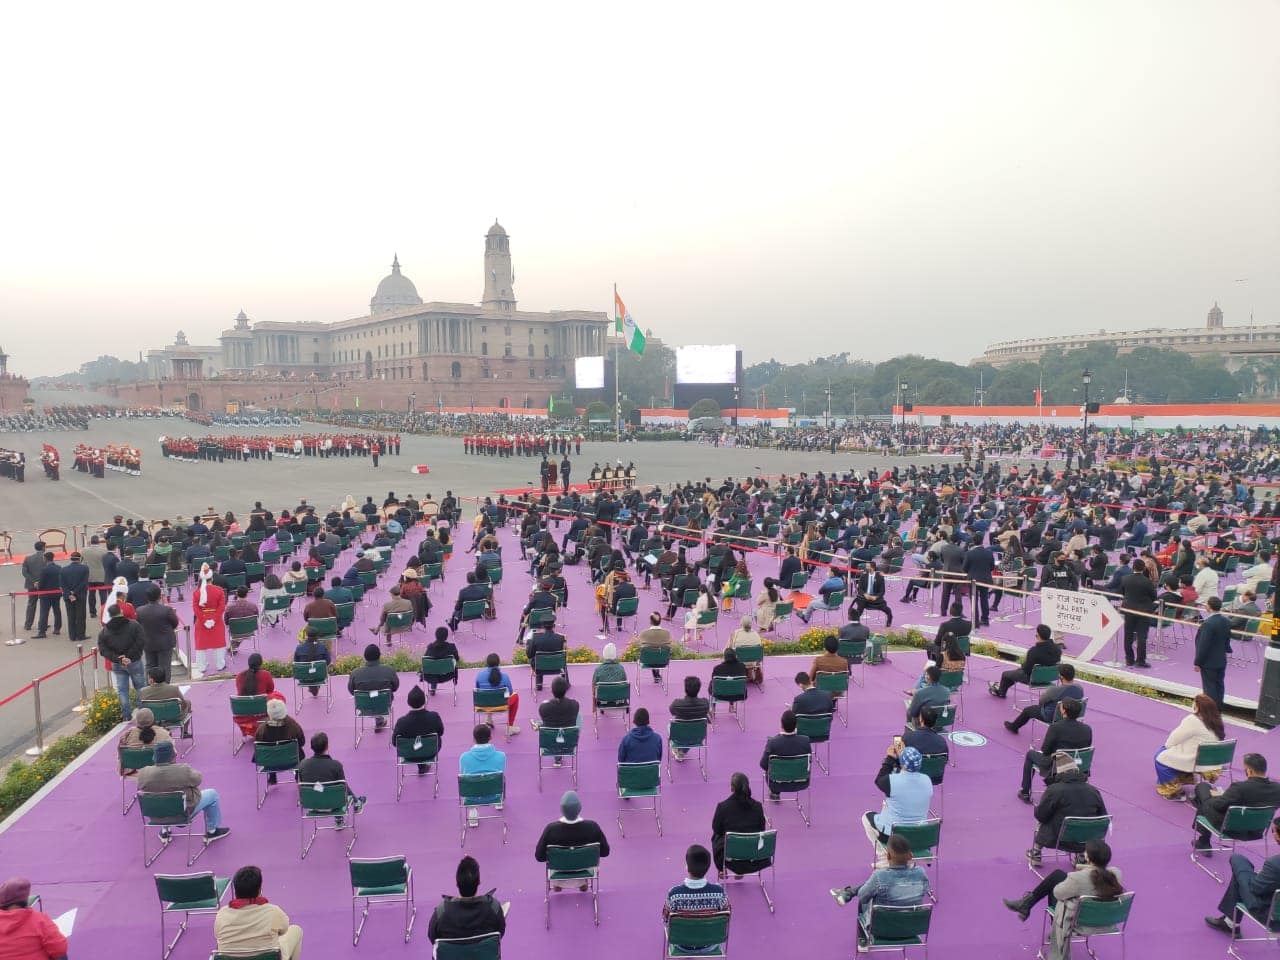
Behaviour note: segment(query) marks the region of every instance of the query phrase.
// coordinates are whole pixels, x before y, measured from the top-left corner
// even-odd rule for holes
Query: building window
[[[551,348],[549,344],[544,345],[544,357],[550,358],[551,354]]]
[[[488,356],[488,346],[487,341],[483,341],[481,345],[481,352],[482,356]]]
[[[486,334],[487,330],[487,325],[481,325],[481,332]]]
[[[511,328],[510,324],[506,324],[504,330],[504,335],[511,336]]]
[[[451,377],[454,379],[461,379],[462,375],[462,367],[460,362],[454,361],[451,365]]]
[[[527,346],[528,355],[530,358],[534,357],[535,353],[534,345],[531,343]]]
[[[504,356],[509,358],[513,356],[513,351],[511,343],[506,343],[504,347]]]

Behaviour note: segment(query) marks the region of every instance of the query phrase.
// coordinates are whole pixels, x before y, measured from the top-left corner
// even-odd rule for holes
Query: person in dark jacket
[[[1048,724],[1054,722],[1057,715],[1059,702],[1065,699],[1083,700],[1085,696],[1083,688],[1075,682],[1075,667],[1068,663],[1058,663],[1058,683],[1044,689],[1041,693],[1037,703],[1022,709],[1014,720],[1004,722],[1004,726],[1011,732],[1018,733],[1022,727],[1033,719]]]
[[[28,592],[24,622],[24,631],[30,632],[34,624],[40,598],[33,594],[39,589],[40,576],[43,568],[47,561],[45,557],[45,542],[37,540],[33,546],[33,551],[24,558],[21,567],[23,579],[23,589]]]
[[[737,652],[733,647],[727,647],[723,653],[723,659],[711,670],[712,684],[719,677],[725,677],[734,678],[747,676],[746,666],[738,659]],[[746,700],[749,684],[744,685],[742,694],[728,696],[721,694],[718,699],[730,703],[728,708],[731,715],[737,712],[737,701]]]
[[[962,564],[962,572],[968,576],[974,587],[976,593],[975,600],[979,626],[989,626],[989,595],[993,580],[995,565],[994,555],[988,547],[980,543],[967,549]]]
[[[928,656],[934,660],[935,664],[941,667],[947,637],[968,637],[972,630],[972,624],[963,614],[963,606],[958,602],[953,602],[949,610],[950,618],[944,621],[939,627],[934,641],[926,645],[925,649]]]
[[[469,856],[463,856],[455,873],[458,896],[446,896],[436,907],[429,920],[427,934],[429,941],[469,938],[495,933],[502,937],[506,929],[506,905],[498,903],[491,891],[479,896],[480,872],[478,861]]]
[[[130,686],[139,691],[146,685],[144,656],[145,636],[143,629],[134,621],[126,618],[118,605],[113,605],[108,611],[109,620],[98,635],[98,650],[103,659],[110,663],[124,720],[129,721],[132,717]]]
[[[1025,755],[1019,798],[1026,803],[1031,803],[1031,788],[1034,772],[1038,770],[1047,783],[1051,783],[1054,772],[1051,759],[1058,750],[1077,750],[1092,746],[1092,731],[1090,726],[1079,720],[1083,707],[1081,700],[1073,697],[1068,697],[1055,703],[1056,718],[1047,728],[1040,750],[1030,749]]]
[[[439,676],[426,677],[420,673],[419,677],[420,681],[429,683],[429,693],[433,696],[439,683],[453,682],[456,686],[457,678],[457,672],[456,667],[461,658],[457,646],[450,641],[448,627],[440,626],[435,629],[434,639],[427,647],[424,653],[424,658],[433,659],[440,659],[453,658],[455,668],[451,673]]]
[[[159,585],[151,584],[148,593],[148,602],[136,608],[135,619],[142,628],[145,636],[144,650],[147,673],[155,669],[163,670],[164,682],[168,683],[171,676],[172,653],[176,646],[176,632],[180,622],[174,609],[161,601],[161,591]]]
[[[80,552],[71,552],[69,562],[59,571],[59,585],[62,592],[62,598],[66,606],[68,639],[74,642],[83,642],[86,638],[87,593],[89,586],[89,567],[83,562]]]
[[[426,695],[420,686],[415,685],[408,693],[406,700],[409,710],[396,720],[392,733],[392,745],[400,738],[414,738],[434,735],[438,738],[437,751],[442,748],[444,729],[443,723],[439,714],[426,708]],[[418,775],[423,776],[428,772],[428,764],[417,764]]]
[[[1194,668],[1201,676],[1203,692],[1215,701],[1220,710],[1224,706],[1227,656],[1231,651],[1231,619],[1221,612],[1222,602],[1216,595],[1208,597],[1207,606],[1211,613],[1198,628],[1195,640]]]
[[[543,726],[555,729],[578,727],[580,715],[580,704],[575,700],[567,698],[569,686],[566,678],[558,675],[551,685],[552,699],[539,705],[539,720]]]
[[[1255,916],[1263,916],[1270,907],[1274,895],[1280,888],[1280,855],[1273,855],[1263,862],[1260,870],[1256,870],[1252,862],[1245,855],[1233,854],[1230,859],[1232,876],[1226,887],[1218,908],[1219,914],[1204,918],[1208,925],[1227,933],[1232,933],[1242,920],[1238,907],[1241,903]],[[1272,840],[1280,846],[1280,816],[1272,822],[1271,833]]]
[[[1204,816],[1215,828],[1220,828],[1230,806],[1257,806],[1280,807],[1280,785],[1267,777],[1267,761],[1261,754],[1249,753],[1244,756],[1242,762],[1246,778],[1242,780],[1234,780],[1220,795],[1214,796],[1210,784],[1202,781],[1196,785],[1193,796],[1196,816]],[[1209,835],[1197,827],[1196,850],[1209,850]],[[1258,839],[1263,835],[1259,833],[1240,839]]]
[[[701,679],[691,675],[685,677],[683,683],[684,696],[673,700],[670,705],[670,717],[675,720],[705,720],[709,718],[710,710],[710,701],[700,696],[701,686]],[[671,746],[672,757],[677,760],[683,760],[688,753],[687,749]]]
[[[640,707],[633,715],[633,727],[620,741],[618,749],[618,763],[635,763],[660,761],[662,757],[662,737],[650,728],[650,717],[647,708]]]
[[[811,750],[810,741],[807,736],[796,733],[797,723],[795,714],[789,709],[782,713],[780,723],[780,733],[769,738],[766,742],[760,761],[760,768],[767,772],[770,756],[783,758],[807,755]],[[769,780],[769,800],[777,800],[782,785]]]
[[[1093,817],[1107,815],[1104,799],[1097,788],[1088,783],[1072,755],[1059,751],[1052,759],[1055,781],[1048,788],[1033,812],[1038,825],[1033,844],[1025,853],[1031,867],[1041,866],[1041,850],[1045,847],[1056,848],[1063,821],[1068,817]],[[1082,845],[1073,844],[1065,848],[1076,853],[1082,852]]]
[[[48,550],[44,555],[44,563],[40,570],[37,588],[41,593],[39,600],[39,619],[35,639],[46,638],[50,611],[53,615],[54,624],[53,635],[60,636],[62,625],[61,582],[61,568],[54,560],[54,553]]]
[[[535,861],[546,864],[548,856],[548,847],[579,847],[595,844],[599,846],[600,858],[608,857],[610,852],[609,842],[597,822],[581,818],[582,804],[577,793],[571,790],[564,793],[560,802],[561,817],[545,827],[535,847]],[[584,882],[580,889],[587,889]]]
[[[949,745],[947,739],[934,730],[938,715],[938,710],[931,706],[924,706],[920,711],[918,717],[918,726],[903,733],[904,747],[914,747],[924,757],[940,754],[949,758]],[[939,771],[930,778],[936,787],[942,783],[943,772]]]
[[[355,813],[359,813],[366,801],[366,797],[355,795],[347,778],[342,763],[328,755],[329,741],[327,734],[323,731],[313,734],[309,742],[313,755],[301,761],[296,776],[299,784],[325,783],[341,781],[346,783],[348,795],[354,802]],[[345,816],[337,816],[334,821],[340,826],[344,824]]]
[[[798,671],[794,678],[796,684],[800,691],[793,699],[792,710],[796,715],[817,715],[829,713],[833,713],[835,709],[834,700],[831,693],[817,688],[813,683],[807,671]]]
[[[380,660],[381,653],[377,644],[369,644],[364,651],[364,665],[353,671],[348,677],[348,690],[352,693],[359,691],[387,691],[389,695],[399,689],[399,677],[395,670],[382,664]],[[386,728],[386,717],[380,716],[375,719],[375,731]]]
[[[534,665],[537,654],[548,654],[563,653],[566,649],[567,640],[565,636],[556,632],[554,621],[550,621],[543,624],[542,628],[535,633],[529,642],[527,648],[530,665]],[[535,689],[540,692],[543,688],[544,677],[562,675],[561,669],[547,671],[535,670]]]
[[[1123,631],[1125,660],[1127,665],[1146,669],[1150,667],[1146,657],[1146,643],[1152,619],[1142,614],[1156,612],[1158,596],[1155,583],[1148,577],[1144,567],[1134,570],[1121,580],[1122,606],[1125,610]]]
[[[1061,661],[1062,650],[1052,639],[1051,629],[1045,624],[1039,624],[1036,628],[1037,642],[1028,649],[1019,667],[1002,673],[999,683],[989,683],[989,692],[996,697],[1005,698],[1009,688],[1020,682],[1028,683],[1035,666],[1055,666]]]
[[[765,830],[767,825],[762,803],[752,797],[747,774],[735,771],[730,780],[730,795],[716,806],[712,820],[712,853],[718,872],[726,871],[740,875],[758,872],[771,864],[771,858],[746,861],[725,861],[726,834],[731,833],[757,833]]]
[[[254,742],[272,744],[294,741],[297,745],[299,761],[305,757],[306,740],[304,731],[296,719],[288,715],[286,703],[279,694],[271,696],[267,704],[267,719],[260,722],[254,734]],[[277,773],[273,770],[268,775],[268,785],[275,785],[277,781]]]

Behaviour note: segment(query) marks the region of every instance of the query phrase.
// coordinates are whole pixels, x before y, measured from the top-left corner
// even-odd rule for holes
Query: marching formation
[[[471,433],[463,436],[464,453],[499,457],[565,455],[571,452],[580,455],[584,438],[582,434],[484,433]]]
[[[186,462],[264,459],[271,460],[275,457],[370,457],[375,467],[383,454],[399,455],[401,451],[401,438],[399,434],[386,435],[352,434],[306,434],[302,435],[215,435],[199,437],[159,437],[162,455],[167,458]]]

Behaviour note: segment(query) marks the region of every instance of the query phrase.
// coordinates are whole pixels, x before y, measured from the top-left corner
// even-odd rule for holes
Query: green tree
[[[704,398],[695,402],[689,409],[689,416],[690,420],[706,417],[721,417],[721,407],[716,401],[710,398]]]

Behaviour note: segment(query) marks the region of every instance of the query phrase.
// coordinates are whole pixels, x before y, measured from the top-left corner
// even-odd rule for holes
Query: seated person
[[[619,662],[616,645],[611,642],[604,645],[602,653],[602,662],[594,668],[592,679],[592,692],[593,710],[596,705],[596,690],[601,683],[609,683],[626,682],[627,678],[624,666]]]
[[[140,703],[155,701],[179,700],[181,710],[181,716],[184,726],[191,713],[191,703],[182,693],[179,687],[168,680],[167,675],[168,671],[163,667],[156,666],[151,668],[148,672],[149,683],[138,692],[138,699]]]
[[[670,631],[662,626],[661,614],[657,611],[650,613],[649,627],[638,635],[638,640],[641,647],[665,649],[670,652],[672,645],[672,637]],[[661,669],[653,668],[652,675],[654,683],[661,683]]]
[[[940,754],[949,758],[949,746],[947,738],[934,731],[939,712],[935,707],[926,705],[920,711],[918,717],[918,725],[913,729],[906,731],[903,736],[904,745],[917,749],[923,757]],[[942,782],[942,774],[940,771],[932,781],[936,787]]]
[[[1013,721],[1004,721],[1004,726],[1011,732],[1016,733],[1033,718],[1045,723],[1052,723],[1058,712],[1058,704],[1065,699],[1083,700],[1085,696],[1084,689],[1075,682],[1075,667],[1069,663],[1059,663],[1058,668],[1059,682],[1043,690],[1038,703],[1024,708]]]
[[[609,586],[604,597],[607,602],[601,605],[602,630],[607,633],[609,629],[608,619],[611,614],[614,616],[616,628],[621,631],[623,627],[622,617],[618,615],[618,607],[621,600],[633,599],[637,597],[637,593],[635,585],[630,579],[625,570],[616,565],[609,578]]]
[[[451,673],[437,677],[427,677],[420,672],[419,681],[429,683],[429,693],[434,696],[438,685],[442,683],[452,682],[456,683],[458,675],[456,668],[461,659],[458,649],[449,639],[450,635],[447,627],[441,625],[435,629],[434,638],[425,650],[423,656],[428,659],[454,659],[454,669]]]
[[[838,638],[834,635],[829,635],[823,638],[823,653],[816,655],[809,672],[810,679],[815,682],[818,673],[848,673],[850,669],[849,662],[838,654]]]
[[[1054,782],[1049,785],[1034,811],[1037,827],[1032,846],[1026,852],[1028,862],[1033,868],[1041,865],[1041,852],[1044,847],[1056,847],[1063,821],[1067,817],[1090,817],[1107,815],[1106,805],[1100,792],[1086,780],[1076,761],[1070,754],[1060,751],[1052,755]],[[1082,848],[1072,843],[1067,849],[1075,853],[1081,852]]]
[[[933,642],[926,645],[925,649],[928,656],[941,666],[947,639],[970,636],[973,624],[964,616],[962,602],[952,602],[950,609],[950,618],[940,625]]]
[[[892,627],[893,613],[885,598],[885,573],[890,572],[887,562],[878,571],[873,563],[868,563],[865,572],[856,578],[856,594],[852,603],[862,612],[869,609],[879,611],[886,616],[886,630]]]
[[[682,883],[669,890],[663,907],[664,922],[673,914],[685,914],[702,915],[730,910],[730,902],[722,885],[707,881],[706,877],[712,863],[712,856],[705,847],[695,844],[688,848],[685,859],[687,876]],[[724,945],[714,945],[710,947],[689,947],[679,944],[670,945],[691,954],[710,951]]]
[[[255,652],[249,656],[246,669],[236,676],[236,695],[241,696],[269,695],[275,691],[274,680],[268,671],[263,669],[263,659],[260,653]],[[266,718],[265,714],[236,717],[234,721],[244,737],[252,737],[259,723]]]
[[[155,726],[154,715],[150,708],[140,707],[134,712],[133,723],[120,738],[117,745],[118,756],[124,749],[138,749],[155,746],[159,742],[171,742],[171,736],[165,728]],[[137,773],[137,768],[124,768],[122,755],[118,770],[122,776]]]
[[[175,762],[175,751],[172,742],[158,741],[153,749],[154,765],[139,770],[137,776],[137,788],[139,792],[152,793],[183,792],[186,812],[192,819],[197,812],[204,812],[204,842],[206,846],[228,835],[231,829],[221,825],[220,799],[218,792],[212,789],[201,789],[202,775],[189,765]],[[170,831],[166,828],[161,831],[162,839],[168,840]]]
[[[299,784],[327,783],[341,781],[346,784],[348,798],[353,802],[355,812],[360,813],[366,801],[366,797],[355,795],[347,778],[342,763],[328,755],[329,741],[326,733],[322,731],[312,735],[310,742],[312,756],[302,760],[297,771],[296,778]],[[336,824],[341,827],[345,824],[345,817],[340,815],[335,817]]]
[[[295,648],[292,660],[296,663],[308,663],[321,661],[327,664],[331,663],[331,653],[329,647],[319,636],[318,631],[311,627],[307,627],[303,633],[303,639]],[[320,688],[313,686],[310,689],[312,696],[318,696]]]
[[[760,761],[760,768],[768,773],[770,757],[785,758],[808,755],[812,749],[808,736],[796,733],[797,723],[795,714],[789,709],[782,713],[780,720],[780,732],[767,740]],[[769,780],[769,800],[779,800],[780,792],[786,785]]]
[[[758,650],[762,655],[763,638],[753,627],[752,616],[745,615],[740,618],[740,626],[731,633],[727,646],[734,649]],[[759,684],[763,682],[762,660],[755,660],[748,665],[743,665],[749,682]]]
[[[509,675],[500,669],[500,660],[496,652],[486,656],[485,667],[477,672],[475,686],[477,690],[503,689],[506,693],[507,707],[507,722],[506,733],[508,737],[519,734],[520,729],[515,723],[519,705],[519,695],[515,691]]]
[[[392,745],[400,738],[411,739],[433,735],[437,737],[437,748],[442,750],[444,727],[439,714],[426,708],[426,695],[420,686],[415,685],[408,693],[406,700],[408,711],[396,720],[392,733]],[[428,764],[417,764],[417,772],[420,777],[428,773]]]
[[[757,833],[768,829],[762,803],[752,796],[747,775],[741,772],[735,772],[730,779],[730,795],[716,806],[712,820],[712,853],[717,869],[741,875],[759,872],[770,865],[771,858],[746,861],[725,861],[726,834],[731,833]]]
[[[275,744],[292,740],[297,743],[299,761],[305,757],[306,738],[303,730],[297,720],[288,715],[286,704],[281,694],[273,694],[267,704],[267,719],[260,723],[254,735],[255,743]],[[274,770],[268,774],[268,784],[277,784],[277,774]]]
[[[528,644],[527,650],[530,667],[535,666],[537,654],[557,654],[565,652],[567,644],[566,637],[562,634],[556,632],[554,620],[545,623],[535,631]],[[535,690],[539,691],[543,690],[544,676],[565,676],[567,681],[567,673],[558,669],[546,670],[535,670]]]
[[[1003,672],[998,684],[993,682],[989,686],[989,692],[995,697],[1006,698],[1008,689],[1018,683],[1028,683],[1035,666],[1056,666],[1061,660],[1062,648],[1053,641],[1051,628],[1043,623],[1036,626],[1037,641],[1028,649],[1019,667]]]
[[[1205,922],[1210,926],[1231,934],[1240,924],[1242,919],[1238,908],[1241,904],[1255,917],[1265,919],[1275,893],[1280,889],[1280,854],[1275,854],[1265,860],[1260,871],[1256,871],[1248,856],[1234,853],[1230,858],[1231,876],[1218,907],[1219,915],[1206,917]],[[1280,845],[1280,816],[1272,821],[1272,840]]]
[[[870,629],[860,621],[862,610],[855,604],[851,604],[848,611],[848,621],[840,627],[838,634],[838,640],[849,642],[860,642],[869,643],[872,635]],[[853,662],[861,662],[860,658],[850,658],[850,669]]]
[[[834,712],[835,706],[834,698],[830,692],[816,688],[808,673],[801,671],[795,675],[794,680],[800,691],[793,699],[792,710],[796,715],[818,715]]]
[[[24,877],[13,877],[0,884],[0,941],[3,945],[3,954],[16,960],[66,960],[68,948],[67,940],[54,920],[37,907],[29,906],[31,895],[31,882]]]
[[[413,600],[402,596],[402,588],[399,584],[391,586],[389,593],[389,599],[382,605],[378,625],[369,631],[376,636],[379,633],[384,633],[386,645],[391,646],[393,633],[407,633],[412,631],[412,620],[416,617],[416,610]],[[394,628],[389,625],[388,621],[391,616],[406,614],[411,615],[411,621],[406,625]]]
[[[684,720],[705,720],[709,718],[710,701],[700,696],[701,680],[696,676],[690,675],[685,677],[683,682],[684,696],[673,700],[669,707],[671,719]],[[671,747],[673,759],[683,760],[687,754],[687,750],[677,747]]]
[[[1030,789],[1034,772],[1038,770],[1047,783],[1052,782],[1054,772],[1051,759],[1058,750],[1078,750],[1092,746],[1092,731],[1089,726],[1078,719],[1083,709],[1081,701],[1071,697],[1058,701],[1056,717],[1050,723],[1040,750],[1028,750],[1024,761],[1021,786],[1018,795],[1025,803],[1031,803]]]
[[[225,623],[230,624],[232,620],[253,618],[256,625],[260,612],[257,604],[248,599],[249,589],[245,584],[235,588],[232,600],[226,604],[223,618]],[[230,649],[233,655],[237,652],[241,642],[240,638],[231,638],[231,645]]]
[[[1267,761],[1260,753],[1249,753],[1244,756],[1242,763],[1246,776],[1245,780],[1234,780],[1225,791],[1215,795],[1208,783],[1202,781],[1196,785],[1193,795],[1197,816],[1204,816],[1215,827],[1221,826],[1228,808],[1233,805],[1280,807],[1280,785],[1267,777]],[[1207,832],[1197,830],[1196,850],[1207,850],[1210,846]],[[1247,839],[1260,839],[1259,834]]]
[[[662,757],[663,738],[650,727],[650,717],[647,709],[642,707],[634,712],[632,729],[628,731],[620,741],[618,749],[618,763],[639,763],[660,761]]]
[[[429,921],[427,935],[430,942],[435,943],[439,940],[465,939],[496,933],[501,937],[505,934],[508,903],[501,904],[493,897],[492,890],[479,896],[480,872],[478,863],[473,857],[465,856],[459,862],[456,872],[457,897],[445,896],[433,911]]]
[[[348,691],[353,694],[358,691],[366,692],[379,691],[385,692],[389,699],[399,687],[399,675],[394,669],[381,663],[381,652],[376,644],[368,644],[364,652],[364,664],[353,671],[348,678]],[[377,716],[375,720],[375,731],[384,729],[387,724],[387,716]]]
[[[1154,761],[1157,781],[1156,791],[1167,799],[1182,800],[1184,786],[1195,782],[1195,762],[1200,744],[1219,742],[1225,738],[1225,729],[1216,702],[1210,697],[1202,693],[1194,697],[1191,711],[1167,737],[1163,748],[1156,756]],[[1202,771],[1205,778],[1215,782],[1221,771]]]
[[[555,729],[580,728],[581,722],[580,706],[577,700],[566,698],[569,687],[567,679],[558,675],[551,685],[552,698],[538,705],[539,717],[534,725]],[[553,759],[556,766],[562,765],[562,758],[557,756]]]
[[[914,729],[918,724],[919,713],[924,706],[943,706],[950,703],[950,690],[941,684],[941,671],[936,665],[930,664],[925,669],[924,674],[926,681],[925,685],[914,691],[911,701],[906,705],[906,714],[907,730]]]
[[[1052,897],[1053,919],[1047,960],[1070,960],[1070,946],[1067,935],[1073,926],[1081,897],[1093,897],[1103,900],[1114,900],[1124,892],[1119,870],[1109,866],[1112,855],[1109,845],[1103,839],[1092,839],[1085,844],[1082,860],[1070,874],[1060,869],[1051,872],[1034,888],[1018,900],[1004,899],[1005,906],[1016,913],[1025,922],[1034,906],[1046,897]],[[1092,931],[1099,934],[1112,928]]]
[[[491,744],[492,728],[487,724],[479,724],[473,730],[473,745],[459,756],[459,774],[466,775],[505,773],[506,755]],[[468,810],[468,827],[478,827],[478,809],[471,806]],[[480,802],[501,803],[502,795],[496,794],[483,798],[476,798]]]
[[[928,818],[933,786],[930,778],[921,772],[922,756],[916,748],[906,746],[903,737],[895,737],[885,756],[875,779],[875,786],[887,797],[880,812],[870,811],[863,816],[864,831],[875,849],[878,863],[885,861],[884,847],[896,823],[920,823]]]
[[[870,877],[859,888],[847,887],[831,890],[832,895],[841,906],[857,900],[859,950],[863,949],[868,941],[866,931],[870,925],[871,908],[876,905],[902,907],[919,905],[924,903],[929,894],[930,887],[927,875],[922,868],[913,864],[910,844],[901,835],[893,834],[888,837],[886,844],[887,865],[874,870]]]
[[[846,589],[846,581],[844,577],[832,569],[820,587],[818,596],[814,597],[806,609],[797,611],[796,615],[807,624],[815,611],[829,611],[838,609],[840,605],[831,601],[831,595],[838,593],[844,593]]]
[[[524,643],[524,630],[530,626],[530,618],[534,611],[545,610],[555,611],[558,601],[553,591],[552,580],[544,578],[539,582],[538,586],[531,594],[529,599],[524,606],[518,625],[516,643]]]
[[[608,857],[610,852],[609,842],[597,822],[581,818],[581,800],[574,790],[563,793],[560,803],[561,818],[545,826],[535,848],[535,861],[546,864],[548,847],[578,847],[597,844],[601,858]],[[584,881],[579,888],[585,891],[588,885]]]
[[[723,659],[711,670],[712,685],[714,689],[716,678],[746,678],[747,674],[746,667],[738,659],[736,649],[729,647],[723,651]],[[717,700],[729,703],[729,713],[736,713],[736,704],[740,701],[744,701],[747,697],[747,686],[744,685],[742,693],[728,694],[720,693],[716,696]]]
[[[462,616],[464,604],[470,601],[481,600],[488,600],[490,595],[488,586],[478,583],[474,571],[468,571],[466,578],[466,585],[459,590],[454,608],[448,622],[451,631],[456,632]]]

